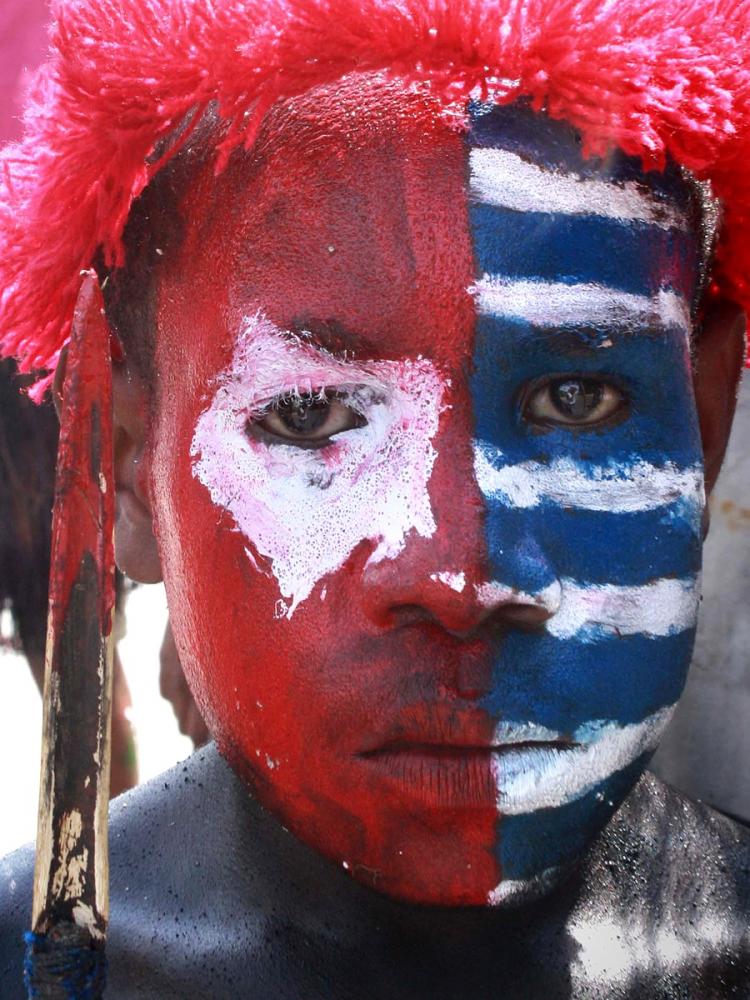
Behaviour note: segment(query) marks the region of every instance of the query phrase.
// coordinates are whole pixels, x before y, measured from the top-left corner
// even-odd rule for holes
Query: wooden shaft
[[[93,943],[103,944],[109,919],[107,827],[109,793],[112,656],[111,628],[114,597],[113,526],[114,504],[110,343],[98,281],[93,273],[85,273],[78,300],[66,365],[55,497],[45,675],[43,737],[32,928],[36,934],[47,934],[59,924],[72,923],[87,931]]]

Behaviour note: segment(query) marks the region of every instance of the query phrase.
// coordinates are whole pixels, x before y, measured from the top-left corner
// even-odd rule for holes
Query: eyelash
[[[303,391],[296,387],[281,391],[256,409],[249,418],[255,420],[261,419],[278,408],[281,403],[293,400],[302,402],[308,399],[322,401],[331,399],[336,391],[325,388],[315,390]]]
[[[331,445],[333,437],[367,425],[365,414],[367,407],[384,401],[384,394],[368,386],[322,387],[301,392],[299,387],[281,391],[251,413],[246,422],[247,433],[271,445],[284,444],[306,450],[323,450]],[[519,405],[521,418],[528,424],[539,429],[560,429],[587,432],[603,428],[626,418],[630,410],[628,393],[610,376],[567,373],[536,379],[522,390]],[[603,406],[605,412],[598,418],[589,421],[585,412],[574,414],[573,409],[588,406],[593,410]],[[319,427],[324,427],[333,418],[334,427],[325,435],[315,436]],[[302,424],[312,414],[312,428],[305,429]],[[561,405],[571,405],[567,420]],[[319,422],[315,421],[316,404],[321,411]],[[276,422],[276,428],[263,425],[268,421]],[[556,388],[561,394],[556,400],[552,395]],[[339,422],[336,426],[336,407],[339,408]]]
[[[246,427],[248,433],[270,444],[285,444],[307,450],[321,450],[331,445],[333,436],[365,426],[368,422],[363,413],[368,405],[382,398],[369,387],[356,386],[343,388],[323,387],[301,393],[298,387],[279,393],[248,417]],[[323,436],[315,436],[319,426],[325,426],[331,417],[335,419],[337,406],[339,410],[340,423]],[[313,425],[307,432],[301,427],[294,427],[295,418],[301,422],[312,413]],[[323,411],[319,424],[315,424],[315,409]],[[276,429],[263,425],[269,421],[276,421]]]

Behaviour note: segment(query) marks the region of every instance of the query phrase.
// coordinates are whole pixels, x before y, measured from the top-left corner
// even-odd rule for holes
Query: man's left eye
[[[316,443],[325,441],[334,435],[363,425],[367,422],[361,415],[338,399],[333,391],[323,390],[319,392],[304,394],[292,393],[276,398],[260,419],[253,421],[257,426],[271,435],[289,441]]]
[[[548,425],[552,424],[582,426],[602,423],[622,409],[626,403],[623,394],[614,386],[605,382],[576,376],[551,380],[536,388],[527,396],[524,406],[524,416],[533,422]]]

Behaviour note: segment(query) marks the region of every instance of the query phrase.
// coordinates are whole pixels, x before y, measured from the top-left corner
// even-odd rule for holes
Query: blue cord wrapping
[[[107,964],[104,949],[92,947],[88,933],[72,923],[60,923],[49,934],[25,933],[26,949],[24,963],[24,982],[29,1000],[99,1000],[103,996]]]

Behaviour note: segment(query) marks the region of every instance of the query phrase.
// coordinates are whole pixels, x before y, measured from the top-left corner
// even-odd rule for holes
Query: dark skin
[[[276,816],[264,810],[211,749],[122,804],[112,820],[112,990],[116,996],[235,996],[249,994],[288,997],[583,997],[693,995],[703,997],[739,995],[747,978],[747,846],[739,830],[645,778],[586,855],[549,896],[517,910],[407,905],[414,867],[398,861],[401,895],[378,892],[377,869],[368,869],[375,888],[367,888],[286,832]],[[195,594],[201,574],[213,558],[216,578],[236,565],[221,546],[238,539],[235,531],[219,532],[215,510],[175,532],[167,515],[196,488],[188,459],[193,418],[172,434],[170,417],[201,401],[219,364],[211,353],[237,326],[258,304],[242,282],[257,263],[268,262],[262,284],[275,290],[279,311],[294,293],[303,305],[316,289],[312,281],[283,281],[283,265],[310,229],[310,211],[300,212],[267,227],[277,241],[267,255],[233,256],[224,239],[235,229],[217,223],[210,178],[196,196],[206,211],[193,213],[195,246],[188,240],[161,288],[157,344],[160,384],[152,432],[150,388],[125,368],[115,378],[118,557],[125,571],[144,580],[158,579],[163,569],[151,524],[156,517],[177,637],[208,697],[226,673],[249,609],[251,593],[204,580],[203,600],[214,601],[210,617]],[[415,227],[411,244],[422,252],[415,281],[408,281],[398,239],[386,240],[395,257],[385,256],[375,284],[367,283],[358,204],[346,197],[322,221],[340,224],[338,244],[360,277],[350,298],[334,276],[322,299],[351,306],[357,327],[372,325],[371,335],[397,334],[404,318],[416,317],[410,328],[426,338],[411,350],[439,349],[447,360],[461,326],[451,320],[432,344],[433,319],[463,300],[471,256],[457,254],[456,213],[432,228]],[[728,436],[736,383],[743,357],[741,316],[729,305],[711,311],[695,353],[696,393],[709,486],[714,484]],[[14,880],[11,933],[24,922],[28,861],[16,857],[5,881]],[[470,421],[469,403],[457,396],[458,404],[446,419],[447,455]],[[229,683],[243,683],[265,667],[262,642]],[[422,143],[416,140],[402,167],[433,174]],[[232,637],[220,654],[195,654],[204,637]],[[428,284],[443,256],[456,263],[445,286]],[[168,572],[188,550],[202,553],[193,573]],[[402,234],[404,214],[386,214],[385,235]],[[492,612],[507,618],[523,605],[507,600]],[[434,260],[430,233],[448,234]],[[216,540],[212,551],[191,547],[191,538]],[[179,456],[183,479],[170,477],[171,455]],[[436,197],[437,218],[457,203]],[[449,833],[440,843],[448,859],[456,838]],[[269,694],[294,686],[282,679],[269,685]],[[333,644],[345,642],[347,633],[328,629]],[[222,624],[222,601],[237,614]],[[280,730],[294,719],[280,714],[274,719]],[[329,193],[328,178],[321,177],[317,193]],[[385,810],[389,801],[373,794],[372,803]],[[312,247],[300,256],[299,264],[315,259]],[[457,363],[449,370],[460,382],[462,371]],[[290,812],[303,795],[289,795]],[[206,254],[205,234],[217,239]],[[317,689],[327,662],[321,657]],[[455,178],[446,168],[437,181]],[[300,839],[311,824],[298,823]],[[454,190],[463,192],[460,172]]]
[[[210,739],[210,735],[193,699],[182,670],[171,627],[168,621],[160,650],[160,694],[171,703],[180,731],[192,740],[195,747],[202,746]]]
[[[407,906],[363,887],[300,843],[257,803],[211,747],[114,807],[111,823],[112,919],[109,943],[111,995],[124,998],[209,996],[216,998],[262,995],[284,998],[495,998],[600,998],[743,997],[750,981],[750,838],[746,831],[645,775],[593,848],[558,890],[537,903],[508,911]],[[148,389],[122,366],[115,374],[119,557],[127,571],[152,580],[159,576],[158,556],[152,535],[144,463],[148,407]],[[744,355],[744,320],[735,305],[721,302],[708,314],[695,354],[695,385],[709,488],[715,484],[727,442]],[[0,881],[4,893],[0,981],[3,997],[20,997],[20,935],[28,922],[32,857],[28,849],[6,860]]]
[[[399,903],[364,887],[300,843],[257,804],[211,746],[114,805],[110,819],[112,904],[109,943],[109,996],[128,999],[208,997],[225,1000],[254,996],[332,1000],[408,1000],[418,997],[527,1000],[698,997],[704,1000],[746,996],[750,965],[747,920],[750,904],[748,833],[707,808],[689,802],[646,774],[582,864],[548,899],[514,910],[428,908]],[[28,847],[0,863],[0,991],[7,1000],[26,997],[21,984],[22,932],[28,926],[33,853]]]

